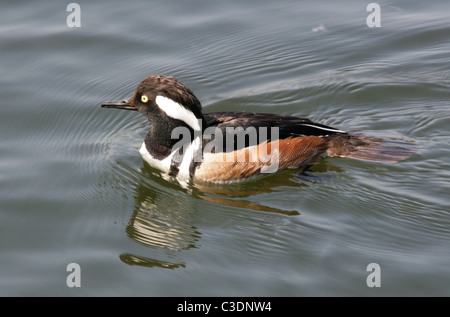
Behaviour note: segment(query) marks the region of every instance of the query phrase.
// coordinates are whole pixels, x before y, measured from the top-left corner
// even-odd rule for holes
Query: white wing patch
[[[302,123],[303,126],[307,126],[314,127],[314,128],[326,131],[333,132],[342,133],[346,133],[346,131],[340,130],[339,129],[327,128],[315,125],[308,124],[304,124]]]

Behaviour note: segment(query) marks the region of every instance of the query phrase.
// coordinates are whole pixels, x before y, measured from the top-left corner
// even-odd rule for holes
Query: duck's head
[[[150,122],[154,125],[158,125],[158,123],[170,123],[169,126],[186,125],[194,130],[202,130],[202,126],[204,119],[201,110],[201,103],[190,89],[172,77],[163,75],[151,75],[142,81],[131,98],[120,101],[102,103],[101,107],[121,109],[138,111],[147,117]]]

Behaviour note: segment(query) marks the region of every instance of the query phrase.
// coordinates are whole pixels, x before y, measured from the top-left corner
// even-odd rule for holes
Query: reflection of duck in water
[[[104,103],[101,107],[136,110],[146,116],[152,125],[151,129],[147,135],[140,151],[144,159],[152,166],[180,179],[216,183],[223,183],[241,181],[260,174],[309,166],[328,156],[337,157],[346,157],[365,160],[394,162],[409,157],[412,152],[410,144],[404,142],[387,140],[359,135],[314,122],[309,119],[282,115],[239,112],[222,112],[203,114],[200,103],[191,90],[172,77],[161,75],[153,75],[142,81],[131,98],[125,101]]]
[[[199,214],[197,205],[199,199],[211,202],[210,207],[215,209],[217,205],[221,205],[253,210],[280,213],[290,215],[298,215],[298,211],[288,211],[259,204],[249,200],[250,196],[255,195],[276,192],[278,186],[308,186],[300,182],[289,181],[290,174],[279,175],[278,180],[271,180],[270,176],[254,182],[248,182],[240,184],[216,184],[194,187],[195,186],[183,187],[162,177],[150,177],[136,184],[134,210],[126,228],[127,235],[136,242],[149,248],[151,256],[147,256],[144,250],[144,254],[122,253],[119,258],[126,264],[147,267],[156,267],[173,269],[187,266],[180,258],[184,251],[199,247],[198,243],[202,235],[199,228],[195,224]],[[160,174],[160,172],[145,164],[142,169],[142,174]],[[181,199],[176,199],[179,194]],[[186,195],[187,191],[192,195]]]
[[[325,179],[329,179],[328,171],[340,171],[336,167],[326,165],[325,161],[314,167],[314,173],[312,177],[305,174],[293,176],[293,171],[288,171],[274,175],[269,175],[253,181],[234,184],[190,184],[187,188],[162,176],[160,171],[144,164],[141,171],[143,177],[136,183],[134,199],[135,203],[132,215],[126,227],[126,232],[129,237],[140,244],[150,248],[144,254],[122,253],[119,258],[126,264],[147,267],[154,267],[174,269],[187,267],[182,259],[184,251],[200,247],[199,242],[202,236],[201,229],[196,226],[200,219],[204,219],[203,213],[198,210],[198,200],[204,200],[211,203],[202,203],[203,211],[217,210],[220,206],[229,206],[233,208],[279,213],[286,215],[300,215],[299,210],[281,209],[279,204],[275,204],[278,208],[267,206],[265,202],[258,202],[259,195],[274,194],[285,190],[287,186],[295,188],[307,187],[309,182],[316,182],[321,181],[320,175],[325,174]],[[212,226],[222,223],[222,218],[211,221]],[[147,253],[151,253],[150,258]]]
[[[163,252],[156,257],[166,258],[167,251],[172,255],[182,251],[197,247],[196,244],[202,235],[193,224],[196,220],[193,220],[195,208],[187,203],[186,198],[189,197],[172,186],[159,186],[159,184],[148,184],[144,182],[137,185],[134,210],[126,228],[127,235],[137,242],[154,250],[151,254]],[[173,261],[173,256],[168,260],[159,260],[141,255],[126,253],[120,256],[121,260],[130,265],[136,265],[150,267],[173,268],[185,267],[185,264],[180,261]],[[178,199],[174,198],[174,194],[184,195],[184,199]]]
[[[281,191],[281,187],[285,188],[286,186],[297,187],[308,186],[302,181],[294,180],[290,177],[292,173],[288,172],[284,174],[280,174],[275,177],[267,176],[254,181],[232,184],[221,184],[201,183],[185,185],[185,184],[178,188],[179,191],[188,192],[193,197],[212,202],[220,205],[259,211],[271,212],[289,215],[299,215],[299,211],[282,209],[275,207],[271,207],[256,201],[258,195],[271,193]],[[172,187],[177,186],[171,177],[167,177],[158,170],[155,169],[145,164],[141,171],[154,177],[150,178],[155,181],[160,182],[163,187]],[[156,194],[153,191],[152,195]]]

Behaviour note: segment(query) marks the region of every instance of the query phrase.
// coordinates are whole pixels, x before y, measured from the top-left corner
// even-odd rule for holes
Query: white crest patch
[[[198,118],[189,110],[184,107],[178,103],[169,98],[159,95],[155,99],[156,104],[162,111],[166,113],[166,115],[174,119],[180,120],[184,122],[188,125],[195,131],[201,131],[201,127]]]

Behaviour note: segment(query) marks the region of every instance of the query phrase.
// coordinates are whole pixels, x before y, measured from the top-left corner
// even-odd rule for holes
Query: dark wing
[[[223,139],[223,148],[227,151],[240,149],[249,146],[259,144],[267,140],[285,139],[289,137],[310,136],[326,136],[339,133],[346,133],[344,131],[328,126],[314,122],[306,118],[291,116],[261,113],[241,112],[217,112],[204,114],[205,119],[210,132],[217,128],[221,131]],[[210,138],[203,139],[206,143],[213,140],[217,133]],[[257,137],[255,141],[255,133]]]

